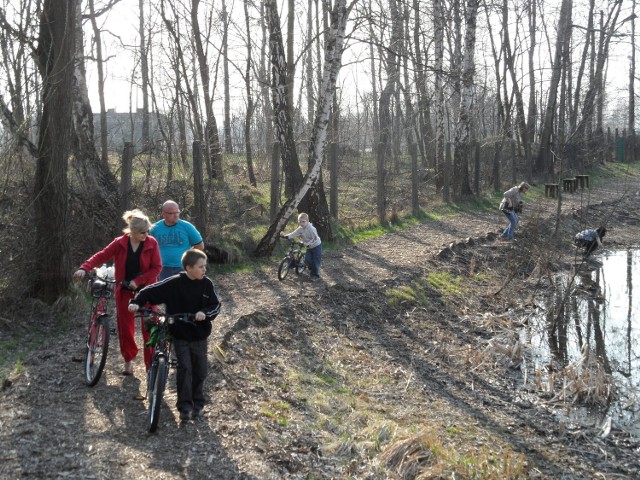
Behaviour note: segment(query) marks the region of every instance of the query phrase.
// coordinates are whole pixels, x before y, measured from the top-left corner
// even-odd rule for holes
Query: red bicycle
[[[113,288],[114,284],[128,285],[127,281],[117,281],[112,279],[112,267],[102,266],[99,270],[88,275],[89,285],[92,301],[90,317],[87,331],[86,346],[83,364],[85,385],[92,387],[96,385],[101,377],[105,366],[110,339],[110,315],[108,311],[108,299],[113,295]]]

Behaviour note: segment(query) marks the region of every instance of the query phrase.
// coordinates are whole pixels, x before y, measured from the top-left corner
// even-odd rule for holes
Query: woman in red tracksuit
[[[141,210],[126,211],[123,217],[128,226],[123,230],[124,235],[116,238],[108,245],[85,261],[80,268],[74,274],[74,279],[82,279],[87,272],[113,259],[115,280],[129,282],[127,288],[118,283],[115,288],[115,299],[120,350],[125,362],[123,375],[133,375],[132,361],[138,353],[138,347],[135,340],[135,325],[134,314],[128,311],[128,303],[135,295],[136,291],[145,286],[155,283],[162,268],[160,253],[157,241],[147,233],[152,225],[148,218]],[[144,351],[144,358],[146,369],[150,368],[152,351],[148,346]],[[145,345],[150,335],[141,324],[143,340]]]

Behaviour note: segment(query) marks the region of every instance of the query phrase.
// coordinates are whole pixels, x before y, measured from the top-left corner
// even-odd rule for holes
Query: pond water
[[[527,346],[524,367],[525,379],[528,384],[547,390],[548,404],[559,415],[572,422],[599,427],[610,425],[614,428],[625,430],[635,437],[640,437],[640,249],[621,251],[603,251],[586,263],[576,265],[575,272],[554,279],[553,295],[543,298],[544,305],[529,320],[528,325],[520,332],[520,340]]]

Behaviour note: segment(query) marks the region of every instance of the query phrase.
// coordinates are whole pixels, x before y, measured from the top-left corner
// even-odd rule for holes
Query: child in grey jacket
[[[310,274],[312,282],[319,279],[319,269],[321,265],[322,255],[322,243],[315,227],[310,223],[308,214],[304,213],[300,213],[298,217],[298,222],[299,226],[293,231],[288,234],[282,236],[288,239],[299,237],[307,248],[305,259],[305,263],[310,269]]]

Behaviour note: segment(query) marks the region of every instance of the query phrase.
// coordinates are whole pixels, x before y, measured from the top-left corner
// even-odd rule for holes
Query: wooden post
[[[330,184],[330,196],[329,200],[330,214],[333,218],[337,220],[339,211],[338,200],[338,155],[339,145],[335,136],[330,144],[329,151],[329,158],[330,166],[329,164]]]
[[[451,161],[452,147],[451,143],[447,143],[445,150],[445,156],[443,168],[444,179],[443,190],[443,201],[448,202],[450,201],[450,165]]]
[[[418,216],[420,211],[419,204],[419,197],[418,190],[419,192],[418,169],[418,148],[416,143],[412,142],[409,146],[409,151],[411,159],[411,173],[412,195],[412,215],[416,217]]]
[[[193,168],[194,190],[194,214],[193,222],[196,227],[204,239],[206,238],[207,214],[203,183],[203,161],[200,141],[193,141]]]
[[[280,143],[276,141],[273,144],[271,159],[271,177],[270,200],[270,220],[275,221],[280,205]]]
[[[129,210],[130,206],[130,194],[132,186],[132,165],[134,153],[132,142],[125,142],[122,157],[120,192],[121,203],[120,207],[122,212]]]
[[[480,144],[477,140],[474,144],[474,161],[475,165],[474,178],[474,187],[475,195],[480,195],[480,171],[481,167],[480,160]]]
[[[516,161],[516,144],[514,139],[511,139],[510,144],[511,148],[510,151],[512,163],[512,185],[516,185],[517,183],[517,174],[516,170],[517,166]]]

